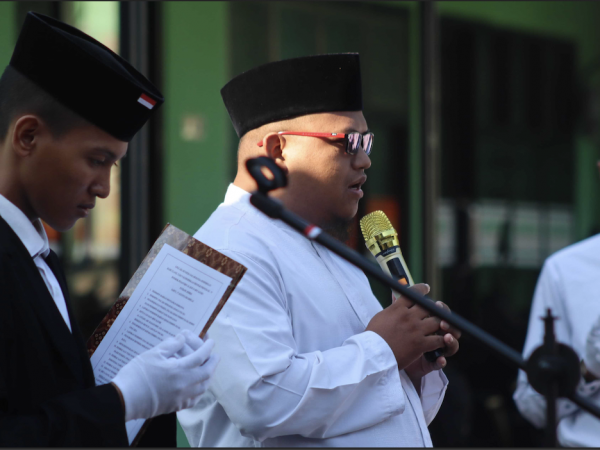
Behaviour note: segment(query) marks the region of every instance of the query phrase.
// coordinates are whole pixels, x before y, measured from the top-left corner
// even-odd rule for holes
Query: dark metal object
[[[129,143],[127,155],[121,162],[121,236],[120,283],[122,289],[144,258],[163,226],[160,207],[161,202],[159,198],[154,198],[161,188],[160,169],[160,113],[160,109]],[[160,56],[156,44],[156,28],[159,2],[120,2],[120,55],[161,89],[156,77]]]
[[[129,144],[127,156],[122,160],[121,195],[121,210],[122,214],[121,229],[121,284],[124,285],[137,268],[149,249],[149,232],[148,228],[149,218],[148,204],[149,168],[149,128],[147,123],[136,135]],[[148,2],[121,2],[120,7],[121,24],[120,39],[120,55],[145,76],[148,76],[149,69],[148,28]]]
[[[445,350],[442,348],[432,351],[424,353],[424,356],[426,360],[430,362],[435,362],[439,356],[444,356]]]
[[[286,174],[269,158],[261,157],[246,161],[246,166],[258,185],[258,190],[251,195],[250,202],[269,217],[281,220],[307,237],[318,242],[341,257],[353,264],[378,281],[408,298],[424,309],[465,333],[470,335],[486,347],[526,372],[532,386],[547,398],[547,445],[556,446],[556,400],[559,396],[566,397],[588,412],[600,419],[600,408],[574,391],[580,377],[579,360],[570,347],[555,342],[553,323],[554,319],[549,309],[545,319],[546,331],[543,345],[535,351],[527,362],[522,358],[521,354],[470,322],[457,314],[441,309],[429,298],[418,294],[404,286],[383,272],[379,266],[372,263],[361,255],[299,216],[289,211],[278,201],[268,197],[268,191],[287,186]]]
[[[439,194],[440,129],[441,104],[440,61],[439,39],[440,33],[439,18],[436,10],[437,6],[435,1],[424,1],[419,3],[419,7],[421,27],[421,110],[422,184],[423,250],[423,270],[424,278],[432,287],[431,296],[439,297],[441,286],[439,268],[436,263],[437,245],[436,233],[437,225],[436,217]]]
[[[271,158],[263,157],[259,157],[261,158],[249,159],[246,164],[248,170],[251,175],[257,182],[259,192],[266,195],[270,191],[279,188],[287,186],[287,179],[285,175]],[[266,176],[268,174],[272,175],[272,178]]]
[[[570,347],[556,342],[554,336],[554,329],[553,322],[556,318],[551,315],[549,308],[546,317],[540,318],[545,321],[545,331],[544,344],[538,348],[532,353],[527,362],[526,369],[531,386],[537,391],[544,394],[548,382],[556,379],[561,380],[558,386],[557,394],[561,397],[567,396],[575,391],[580,378],[580,362],[578,356]]]
[[[532,353],[527,362],[526,367],[529,382],[535,390],[546,397],[546,424],[556,424],[556,401],[558,397],[568,397],[575,392],[578,383],[581,376],[578,356],[569,346],[555,342],[554,322],[556,318],[552,316],[550,308],[543,319],[545,323],[544,343]],[[545,446],[557,446],[557,439],[555,426],[547,426],[545,432]]]

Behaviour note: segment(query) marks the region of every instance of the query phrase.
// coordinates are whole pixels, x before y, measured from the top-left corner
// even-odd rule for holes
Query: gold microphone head
[[[399,246],[398,234],[383,211],[375,211],[363,217],[360,221],[360,226],[366,245],[374,256],[391,247]]]

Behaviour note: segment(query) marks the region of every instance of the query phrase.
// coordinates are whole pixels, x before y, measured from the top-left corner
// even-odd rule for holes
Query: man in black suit
[[[128,143],[163,101],[161,93],[128,63],[98,42],[74,28],[45,16],[29,13],[22,29],[10,63],[0,79],[0,446],[128,446],[124,421],[176,411],[194,405],[205,390],[217,360],[211,353],[212,343],[185,332],[136,357],[119,372],[112,383],[96,387],[84,340],[72,315],[65,279],[55,254],[51,251],[40,219],[59,231],[70,229],[78,219],[87,216],[97,198],[109,196],[111,167],[126,154]]]

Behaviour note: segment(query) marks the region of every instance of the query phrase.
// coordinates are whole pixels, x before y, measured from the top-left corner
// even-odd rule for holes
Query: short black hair
[[[59,137],[76,127],[88,124],[86,120],[62,104],[10,65],[4,71],[0,79],[0,141],[5,139],[11,123],[18,115],[33,114],[41,118],[46,124],[54,137]]]

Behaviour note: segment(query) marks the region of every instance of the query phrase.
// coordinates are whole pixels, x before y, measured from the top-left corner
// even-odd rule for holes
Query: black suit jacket
[[[117,391],[110,385],[95,387],[94,377],[83,339],[72,313],[64,275],[53,251],[46,260],[61,285],[71,320],[72,334],[68,329],[27,249],[6,222],[0,217],[0,446],[128,446],[125,428],[124,414]]]

